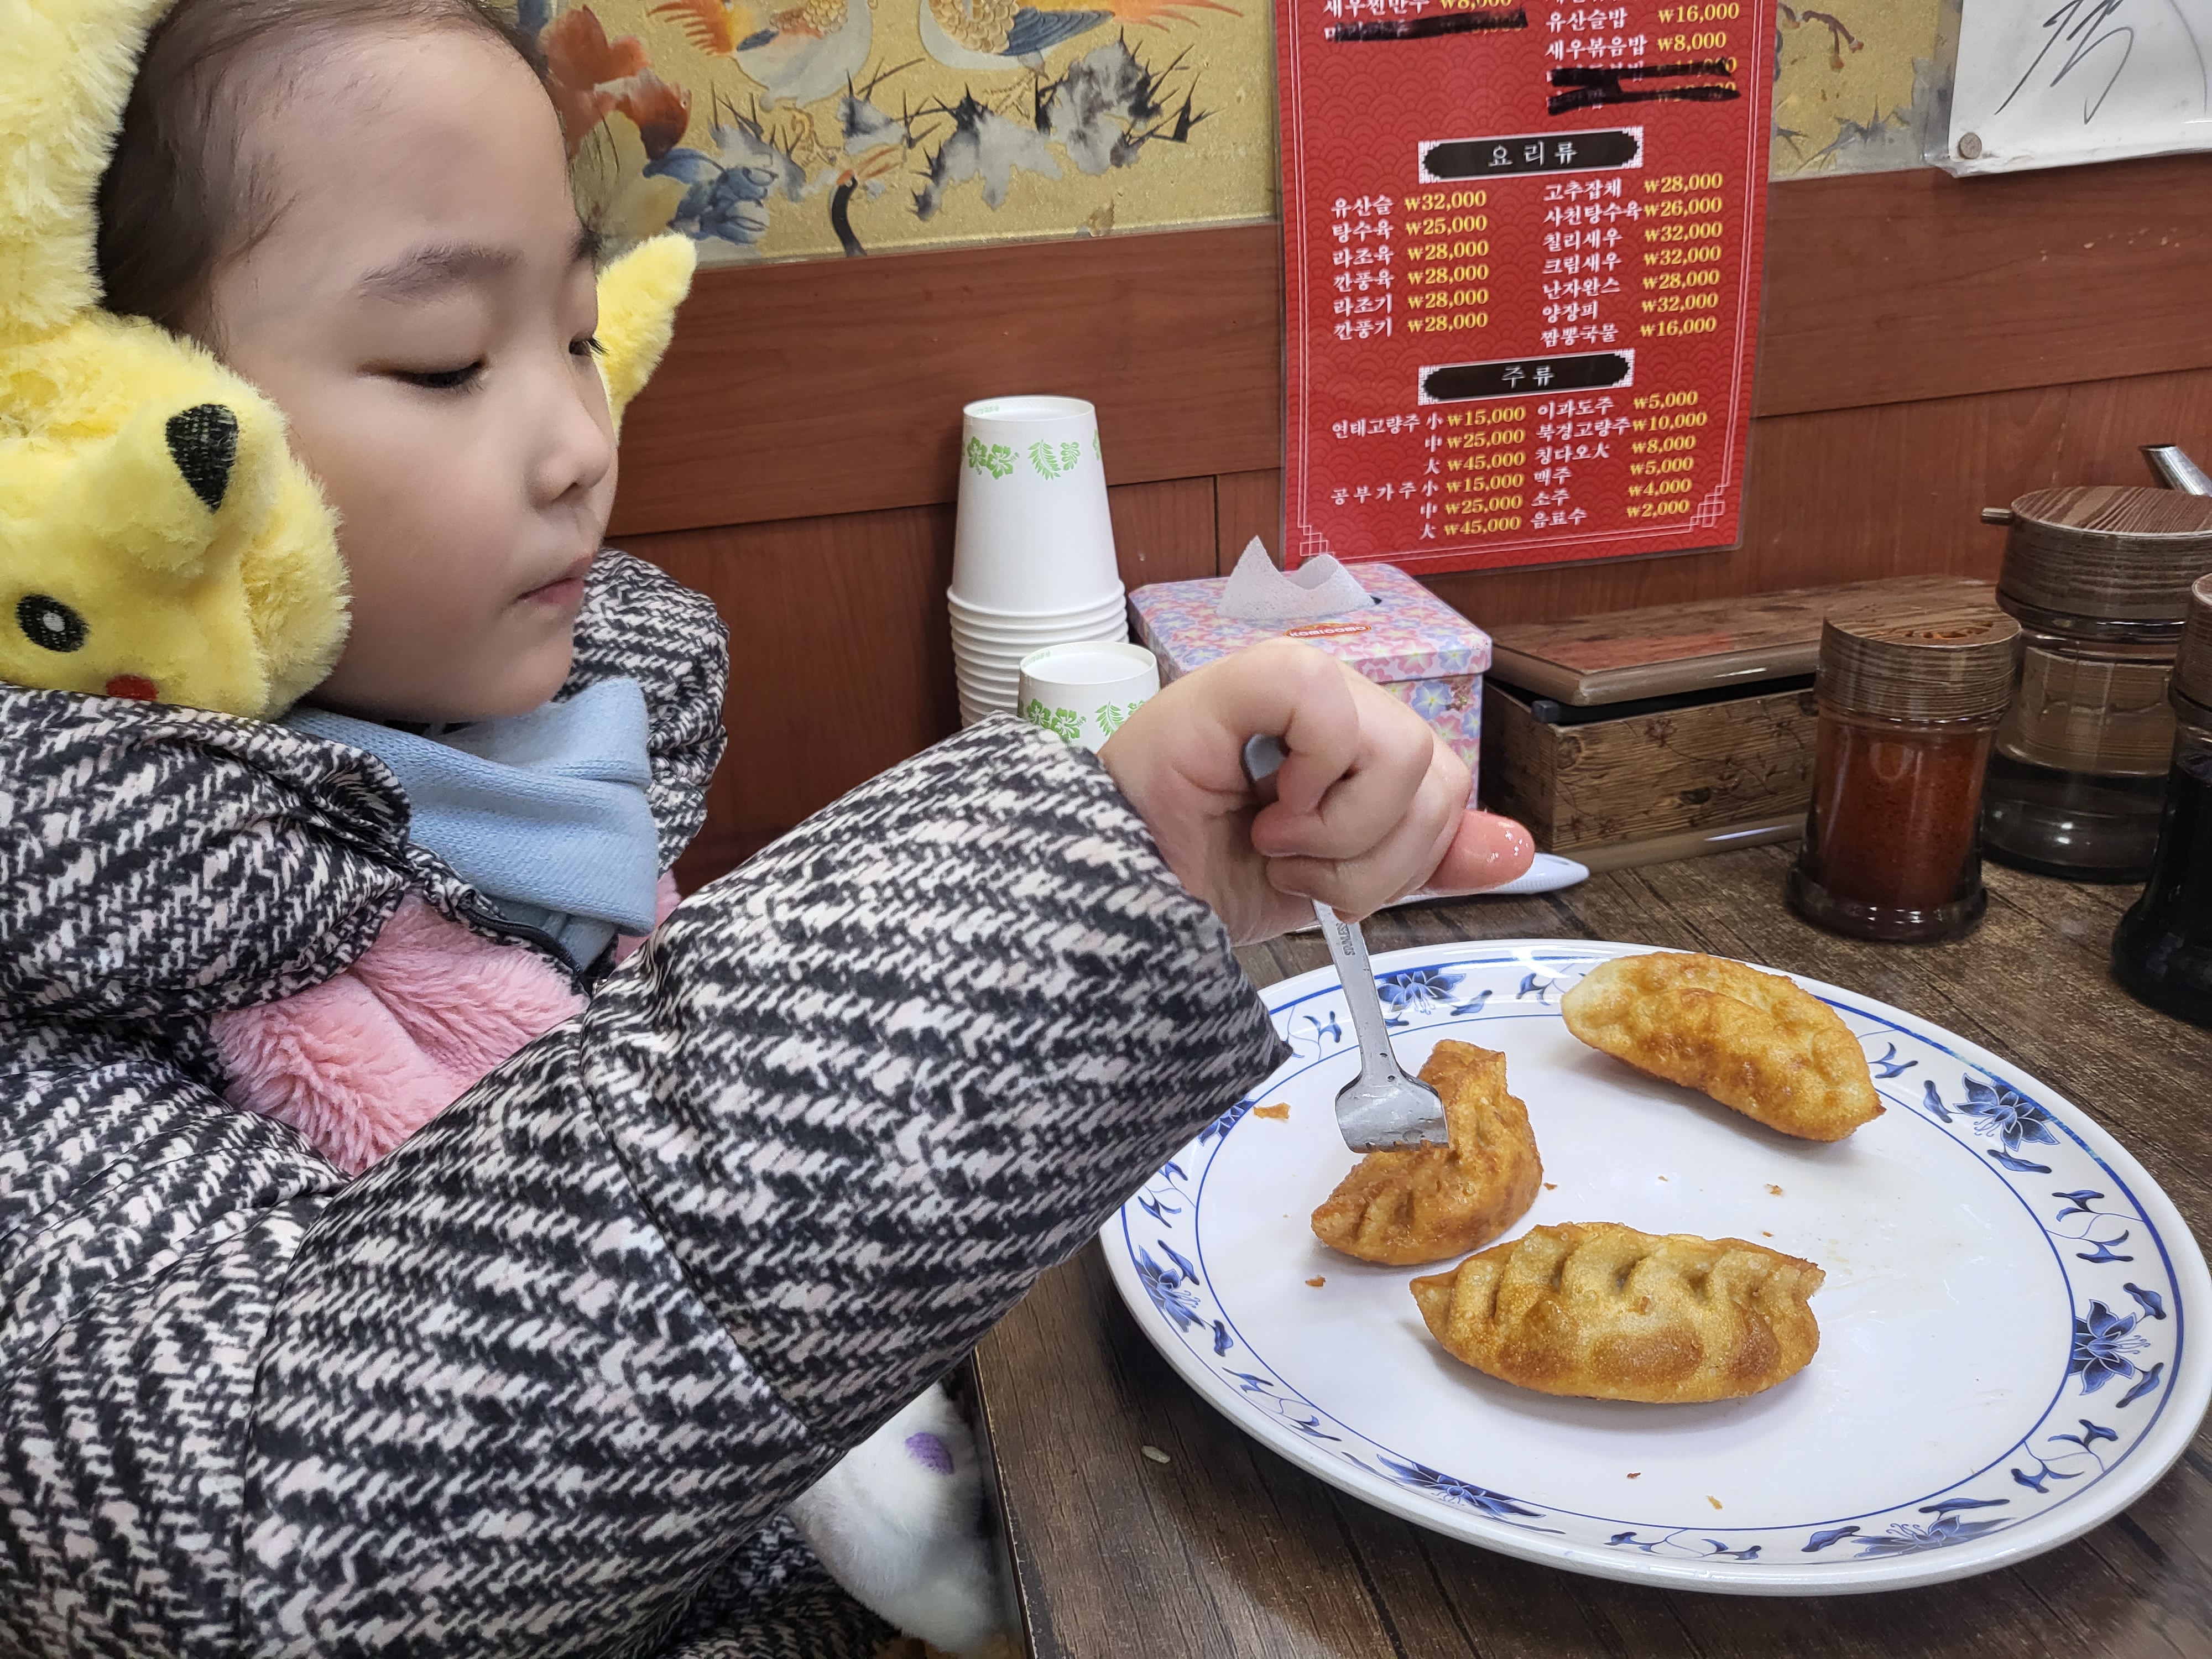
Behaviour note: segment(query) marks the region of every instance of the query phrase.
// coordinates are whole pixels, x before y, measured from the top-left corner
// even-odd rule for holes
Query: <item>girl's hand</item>
[[[1148,827],[1164,860],[1189,891],[1215,908],[1237,944],[1255,943],[1310,921],[1313,899],[1356,918],[1421,888],[1443,895],[1476,891],[1511,879],[1528,868],[1534,850],[1528,832],[1511,820],[1465,808],[1470,781],[1467,767],[1412,709],[1326,653],[1290,641],[1273,641],[1221,659],[1173,683],[1141,707],[1102,748],[1098,757]],[[1258,733],[1280,737],[1289,756],[1275,778],[1277,800],[1262,807],[1243,768],[1243,745]]]

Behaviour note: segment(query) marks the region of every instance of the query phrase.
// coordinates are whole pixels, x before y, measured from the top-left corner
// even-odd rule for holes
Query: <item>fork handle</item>
[[[1402,1078],[1390,1041],[1360,925],[1341,920],[1331,907],[1316,900],[1314,904],[1317,922],[1341,982],[1361,1054],[1361,1077],[1364,1081]]]

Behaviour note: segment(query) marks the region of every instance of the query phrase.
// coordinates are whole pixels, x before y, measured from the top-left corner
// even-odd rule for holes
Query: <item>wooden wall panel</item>
[[[1280,468],[1223,475],[1216,479],[1219,568],[1224,574],[1232,568],[1249,540],[1256,535],[1279,563],[1282,550],[1283,503],[1283,474]]]
[[[724,711],[731,745],[711,787],[708,823],[678,870],[678,883],[691,891],[857,783],[936,741],[957,726],[943,593],[951,569],[952,518],[950,507],[931,507],[623,538],[621,544],[714,599],[731,632],[731,679]]]
[[[1131,589],[1151,583],[1212,576],[1216,573],[1216,485],[1212,477],[1115,486],[1109,492],[1119,565],[1125,586]]]
[[[700,277],[667,362],[628,415],[617,535],[946,501],[953,497],[959,405],[974,398],[1016,390],[1075,392],[1098,404],[1110,477],[1121,483],[1209,476],[1279,466],[1282,398],[1279,232],[1261,225],[709,272]],[[1802,413],[2212,366],[2204,299],[2212,252],[2212,159],[2179,156],[1962,181],[1928,170],[1784,182],[1772,189],[1758,408],[1761,414]]]
[[[683,311],[672,353],[626,416],[617,534],[775,520],[952,500],[961,405],[986,396],[1036,392],[1082,396],[1097,404],[1110,477],[1127,483],[1278,465],[1281,370],[1279,232],[1261,225],[703,272]]]
[[[2178,156],[2121,164],[2052,169],[1962,180],[1930,168],[1777,185],[1771,193],[1766,289],[1756,408],[1762,416],[1844,408],[2212,366],[2212,334],[2202,303],[2212,258],[2212,160]]]

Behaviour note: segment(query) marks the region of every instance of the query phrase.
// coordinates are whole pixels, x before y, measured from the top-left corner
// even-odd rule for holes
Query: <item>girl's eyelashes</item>
[[[486,364],[480,359],[465,366],[433,370],[390,369],[390,375],[405,384],[427,390],[445,392],[462,392],[472,388],[482,378]],[[606,349],[596,334],[587,334],[574,339],[569,344],[570,356],[580,359],[605,356]]]
[[[394,377],[409,385],[435,392],[456,392],[468,389],[475,384],[482,374],[483,364],[480,361],[463,367],[430,371],[392,370]]]

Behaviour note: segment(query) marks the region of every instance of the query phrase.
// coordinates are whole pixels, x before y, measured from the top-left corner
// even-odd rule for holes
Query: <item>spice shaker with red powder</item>
[[[2009,701],[2021,629],[2017,621],[2000,612],[1978,609],[1885,622],[1829,621],[1824,625],[1816,685],[1819,709],[1813,796],[1800,856],[1787,878],[1787,900],[1802,916],[1836,932],[1884,941],[1927,941],[1953,937],[1971,928],[1985,908],[1978,839],[1983,782],[1995,732]]]

